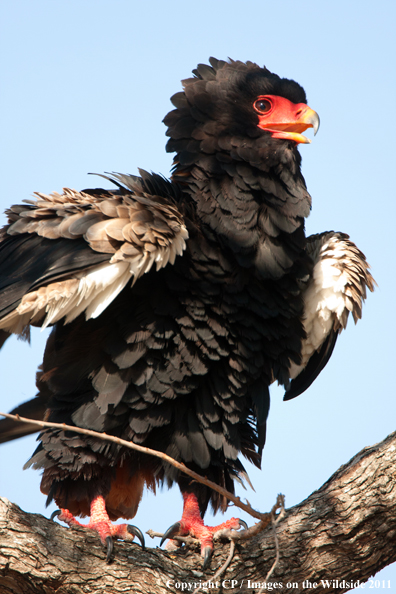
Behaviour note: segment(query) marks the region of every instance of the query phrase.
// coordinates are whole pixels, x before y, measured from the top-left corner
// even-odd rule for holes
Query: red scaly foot
[[[88,524],[82,524],[73,516],[69,510],[65,509],[58,510],[52,513],[51,520],[58,516],[60,520],[66,523],[70,526],[77,526],[94,530],[99,534],[102,544],[107,547],[107,551],[106,562],[109,562],[113,549],[113,539],[119,539],[132,542],[135,536],[140,539],[143,549],[145,545],[143,534],[137,527],[127,524],[123,524],[115,525],[111,522],[106,510],[105,500],[101,495],[92,500],[90,507],[90,520]]]
[[[213,535],[223,530],[237,530],[241,527],[247,528],[246,523],[238,518],[232,518],[214,527],[205,525],[201,515],[197,498],[193,493],[182,493],[184,502],[182,519],[171,526],[163,535],[160,545],[160,547],[167,538],[171,539],[175,536],[182,536],[189,535],[198,539],[201,544],[201,556],[204,558],[203,565],[204,570],[208,565],[213,552]]]

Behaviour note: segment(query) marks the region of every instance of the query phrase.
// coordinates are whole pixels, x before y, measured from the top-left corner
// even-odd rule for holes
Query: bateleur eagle
[[[38,397],[14,410],[30,416],[108,433],[167,454],[233,493],[235,479],[247,478],[239,454],[259,467],[269,407],[269,386],[275,381],[285,386],[287,400],[306,390],[327,362],[351,311],[355,322],[361,315],[362,303],[374,283],[364,255],[345,234],[331,231],[305,238],[304,219],[309,215],[312,203],[301,172],[298,144],[310,142],[302,133],[308,128],[319,129],[319,116],[308,107],[303,87],[251,62],[210,60],[209,65],[200,64],[172,100],[175,109],[166,116],[167,151],[176,153],[171,180],[141,170],[140,176],[114,174],[102,177],[116,186],[112,189],[64,190],[62,194],[37,194],[35,199],[8,209],[9,224],[2,230],[0,248],[0,342],[13,332],[28,337],[29,326],[53,326],[37,378]],[[76,516],[91,516],[90,524],[110,546],[113,537],[128,539],[142,535],[133,527],[111,525],[114,518],[134,518],[144,487],[177,483],[184,498],[183,517],[164,536],[191,533],[200,539],[205,562],[211,557],[213,529],[204,525],[202,518],[210,501],[214,511],[227,509],[227,499],[189,478],[161,460],[99,439],[57,429],[44,429],[39,436],[39,445],[27,465],[43,470],[41,490],[62,509],[61,517],[73,525]],[[1,421],[3,441],[34,431],[34,427]],[[232,519],[219,527],[240,528],[239,519]]]

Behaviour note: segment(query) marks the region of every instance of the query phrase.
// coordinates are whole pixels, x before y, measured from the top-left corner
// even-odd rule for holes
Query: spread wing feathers
[[[19,422],[6,418],[0,420],[0,444],[37,432],[39,430],[37,425]],[[48,400],[46,396],[39,393],[36,397],[18,406],[9,412],[12,414],[28,418],[30,419],[42,421],[44,419],[48,404]]]
[[[297,396],[307,389],[325,366],[331,355],[339,333],[346,327],[349,313],[351,313],[355,323],[361,318],[362,305],[366,297],[366,289],[373,291],[375,282],[371,274],[365,256],[349,238],[347,234],[331,231],[308,237],[307,250],[313,261],[314,266],[311,279],[304,293],[304,327],[307,337],[303,340],[300,364],[291,363],[290,372],[291,382],[287,388],[284,399],[288,400]]]
[[[133,283],[155,264],[157,271],[169,263],[173,264],[177,255],[181,255],[185,248],[188,235],[184,220],[171,193],[171,185],[160,177],[141,172],[143,177],[115,175],[107,178],[119,187],[118,191],[90,190],[80,192],[65,188],[62,194],[55,193],[48,195],[36,192],[37,200],[27,201],[27,205],[17,205],[8,210],[9,226],[2,232],[2,242],[9,242],[22,235],[29,234],[52,240],[70,240],[83,239],[93,251],[108,255],[105,262],[73,270],[72,255],[74,244],[68,241],[65,249],[70,251],[70,268],[56,275],[56,262],[52,264],[50,279],[57,277],[55,282],[36,280],[21,296],[17,306],[0,320],[0,330],[22,334],[28,324],[47,326],[65,318],[66,323],[71,321],[84,311],[87,319],[98,317],[132,278]],[[153,194],[150,190],[162,191],[165,196]],[[12,258],[18,249],[11,246]]]

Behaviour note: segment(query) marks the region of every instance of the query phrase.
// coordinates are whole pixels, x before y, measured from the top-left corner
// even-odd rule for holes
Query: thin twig
[[[244,504],[240,499],[228,491],[213,482],[189,469],[183,464],[178,462],[166,454],[162,452],[147,448],[111,435],[61,423],[55,423],[35,420],[10,414],[0,412],[0,416],[2,416],[19,422],[33,424],[43,428],[50,428],[59,429],[63,431],[70,431],[99,438],[103,440],[115,443],[124,447],[138,451],[142,453],[154,456],[167,462],[182,472],[186,474],[198,482],[202,483],[234,503],[234,505],[238,507],[253,517],[260,520],[265,520],[268,514],[263,514],[255,510],[249,505]]]
[[[192,545],[199,544],[200,541],[197,538],[189,536],[182,536],[174,535],[176,536],[172,536],[172,540],[174,540],[178,542],[180,542],[180,544]],[[152,539],[157,538],[162,538],[164,533],[160,533],[155,531],[151,529],[150,529],[146,531],[146,534],[152,538]]]
[[[233,530],[229,530],[223,535],[235,541],[247,540],[255,536],[261,532],[270,524],[271,520],[271,513],[262,514],[263,519],[250,527],[239,532]]]
[[[267,583],[269,579],[273,573],[278,563],[280,558],[279,541],[276,528],[277,524],[284,515],[284,495],[278,495],[277,502],[271,511],[271,517],[275,543],[276,550],[276,554],[275,559],[271,568],[267,574],[265,579],[258,593],[258,594],[262,594],[265,588],[267,590]],[[278,516],[275,515],[276,509],[282,508]]]

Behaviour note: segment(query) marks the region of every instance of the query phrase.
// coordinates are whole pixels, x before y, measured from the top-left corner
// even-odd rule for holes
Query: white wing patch
[[[69,323],[85,310],[86,319],[95,318],[109,305],[125,286],[132,276],[127,262],[113,264],[101,264],[84,273],[80,273],[69,279],[53,283],[26,294],[17,308],[3,318],[0,322],[0,328],[13,333],[22,334],[26,326],[30,324],[40,325],[43,329],[65,317],[65,323]]]
[[[150,271],[154,263],[157,271],[169,263],[174,264],[176,257],[184,252],[188,234],[183,218],[175,204],[163,198],[146,194],[136,180],[133,194],[111,197],[93,196],[65,188],[63,195],[55,193],[50,195],[38,194],[38,201],[29,201],[30,206],[15,206],[8,212],[10,223],[7,234],[33,233],[52,239],[63,238],[68,241],[82,236],[94,251],[109,254],[109,261],[81,271],[70,273],[63,278],[25,294],[17,308],[0,320],[0,329],[24,335],[29,324],[39,325],[44,328],[64,318],[66,324],[85,311],[86,319],[96,318],[102,313],[130,281],[134,283],[143,274]],[[73,254],[73,241],[70,241],[70,250]]]
[[[374,286],[374,281],[369,271],[369,266],[363,254],[349,238],[346,234],[332,232],[329,232],[310,238],[307,248],[314,262],[312,277],[303,295],[305,307],[303,324],[307,337],[302,343],[301,364],[290,363],[290,378],[294,379],[306,366],[313,353],[319,350],[332,330],[340,332],[346,327],[350,311],[356,323],[361,316],[362,304],[366,297],[366,288],[373,292]]]

